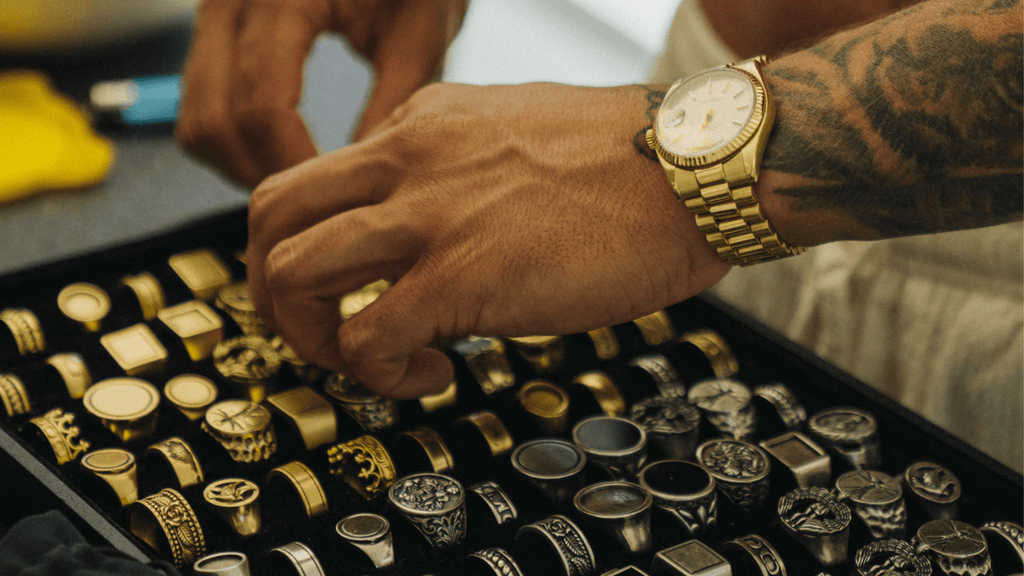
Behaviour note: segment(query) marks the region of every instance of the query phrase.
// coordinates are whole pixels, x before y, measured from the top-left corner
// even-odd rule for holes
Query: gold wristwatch
[[[764,82],[761,67],[768,60],[762,56],[719,68],[709,69],[675,83],[666,94],[653,127],[647,133],[648,144],[658,157],[675,192],[694,216],[699,230],[706,235],[708,242],[727,263],[742,266],[799,254],[804,248],[789,245],[780,239],[763,214],[751,186],[757,179],[764,150],[774,122],[774,103]]]

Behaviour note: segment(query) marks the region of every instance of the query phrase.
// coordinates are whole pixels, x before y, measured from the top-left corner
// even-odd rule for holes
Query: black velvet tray
[[[87,415],[78,400],[72,400],[43,362],[52,353],[73,351],[84,355],[95,381],[122,375],[98,345],[100,335],[87,333],[61,316],[56,307],[56,294],[71,282],[90,282],[104,288],[114,298],[114,311],[105,321],[102,333],[139,322],[116,287],[121,276],[146,271],[159,277],[171,306],[192,298],[167,263],[167,256],[195,248],[212,248],[232,269],[236,280],[244,280],[244,266],[237,258],[246,243],[245,211],[235,211],[206,219],[152,238],[0,278],[0,308],[27,307],[40,318],[47,340],[47,351],[29,356],[6,355],[0,362],[0,372],[13,372],[27,384],[33,407],[32,413],[0,418],[0,487],[18,486],[18,497],[0,499],[0,523],[9,524],[24,516],[50,509],[61,509],[94,543],[116,547],[144,561],[157,554],[127,530],[126,512],[88,482],[77,461],[57,467],[27,420],[57,406],[75,413],[83,435],[96,448],[123,446],[139,456],[140,498],[175,483],[140,456],[149,444],[177,434],[191,443],[204,467],[206,482],[229,476],[242,476],[261,484],[270,468],[299,459],[317,474],[328,495],[330,511],[312,520],[290,513],[288,501],[263,501],[263,531],[246,539],[236,536],[204,506],[201,485],[181,490],[196,512],[206,535],[207,553],[234,550],[248,554],[255,576],[270,573],[263,558],[270,549],[296,540],[307,544],[317,555],[328,575],[440,575],[472,573],[466,555],[487,547],[503,547],[528,570],[527,576],[559,573],[548,552],[513,538],[518,527],[561,513],[581,526],[595,553],[598,575],[631,563],[646,571],[655,552],[693,538],[656,509],[652,516],[654,547],[648,552],[633,555],[621,549],[567,505],[553,505],[514,472],[507,457],[482,456],[452,430],[456,417],[486,408],[499,414],[517,444],[546,435],[531,422],[515,398],[519,385],[537,376],[529,364],[509,349],[517,386],[491,395],[484,394],[460,355],[447,350],[456,367],[459,400],[452,406],[427,414],[416,400],[400,402],[400,422],[376,436],[391,449],[397,434],[423,425],[437,430],[452,450],[456,467],[452,475],[465,486],[492,479],[507,491],[520,513],[512,525],[497,525],[488,512],[471,506],[468,511],[468,536],[453,549],[436,550],[382,500],[368,502],[329,472],[325,446],[307,452],[288,437],[283,422],[274,422],[282,437],[281,448],[270,461],[245,466],[231,461],[221,447],[169,405],[162,405],[158,427],[147,439],[124,444]],[[715,331],[729,344],[741,367],[734,378],[750,386],[781,381],[795,393],[810,413],[834,406],[851,406],[870,411],[879,423],[883,472],[898,477],[909,464],[923,460],[942,463],[958,476],[963,486],[958,519],[976,526],[995,519],[1021,523],[1024,498],[1022,477],[717,300],[704,295],[666,309],[677,334],[704,327]],[[622,349],[614,359],[599,361],[584,335],[566,336],[567,356],[561,370],[542,378],[566,386],[574,375],[586,370],[601,369],[614,379],[629,403],[658,392],[652,381],[628,362],[640,353],[659,352],[672,362],[686,385],[713,375],[709,363],[694,347],[674,342],[648,347],[632,323],[613,327]],[[790,575],[851,574],[853,553],[871,540],[854,518],[847,562],[824,568],[777,526],[774,504],[787,488],[785,470],[775,462],[767,507],[761,513],[745,514],[720,497],[717,528],[699,538],[734,562],[734,575],[760,573],[721,546],[726,541],[749,534],[762,535],[779,551]],[[334,533],[338,519],[360,510],[385,514],[393,528],[396,564],[376,571],[364,555]],[[185,372],[219,378],[210,360],[192,362],[179,342],[155,321],[149,323],[171,355],[163,372],[142,377],[161,390],[167,379]],[[597,402],[573,391],[571,421],[600,412]],[[784,431],[761,405],[757,441]],[[930,518],[908,498],[908,538]],[[339,442],[364,433],[339,409]],[[1020,572],[1015,559],[998,556],[996,574]],[[425,471],[410,460],[396,462],[400,475]],[[297,377],[282,376],[278,390],[301,384]],[[225,315],[225,337],[240,334],[238,327]],[[833,457],[833,478],[851,468]],[[598,471],[587,469],[589,481],[605,480]],[[231,394],[222,388],[222,400]]]

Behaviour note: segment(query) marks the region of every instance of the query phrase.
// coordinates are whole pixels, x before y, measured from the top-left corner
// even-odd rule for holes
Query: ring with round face
[[[675,338],[675,330],[670,319],[663,309],[633,320],[632,322],[640,332],[646,345],[650,347],[658,346]]]
[[[191,360],[196,361],[203,360],[209,357],[221,341],[224,334],[222,318],[204,302],[197,300],[193,300],[161,309],[157,314],[162,323],[168,327],[173,333],[179,337]]]
[[[644,428],[631,420],[622,417],[604,416],[593,416],[579,421],[573,428],[572,435],[574,443],[587,455],[587,461],[602,469],[613,479],[634,479],[638,471],[647,460],[647,435]]]
[[[573,443],[558,438],[540,438],[520,444],[512,453],[511,461],[515,470],[536,487],[552,501],[563,502],[574,496],[583,484],[583,474],[586,461],[586,455]]]
[[[201,483],[204,479],[203,470],[195,453],[190,445],[180,437],[172,437],[147,447],[145,454],[162,458],[170,467],[177,481],[180,488],[186,488]]]
[[[845,473],[836,480],[836,493],[839,498],[848,502],[853,511],[867,527],[872,537],[876,539],[885,539],[902,538],[906,529],[907,512],[902,490],[898,481],[887,474],[870,470],[858,470]]]
[[[466,532],[465,491],[460,483],[452,477],[434,473],[421,473],[403,477],[392,484],[388,492],[389,504],[415,526],[434,548],[448,548],[463,542]]]
[[[877,422],[873,415],[863,410],[850,407],[835,407],[817,412],[808,419],[807,427],[812,436],[819,438],[825,445],[849,462],[855,469],[880,469],[882,464],[877,429]]]
[[[259,500],[260,490],[256,484],[248,480],[240,478],[225,478],[210,483],[205,488],[203,494],[205,502],[241,536],[248,536],[258,533],[261,528],[261,509]]]
[[[489,395],[514,386],[515,382],[515,377],[509,364],[503,340],[499,338],[470,336],[464,339],[459,340],[452,345],[452,349],[463,357],[470,371],[485,394]]]
[[[621,416],[626,414],[626,401],[619,389],[611,378],[604,372],[595,370],[582,373],[573,378],[571,385],[578,385],[588,390],[600,406],[602,413],[608,416]]]
[[[630,365],[643,369],[651,378],[662,396],[672,397],[677,396],[685,398],[686,388],[675,369],[665,356],[661,354],[647,354],[635,358],[630,361]]]
[[[244,335],[268,337],[270,333],[269,329],[259,316],[249,296],[247,283],[241,282],[220,287],[214,305],[228,314],[236,323]]]
[[[392,459],[386,448],[374,436],[364,435],[353,440],[335,445],[327,450],[331,474],[342,477],[354,490],[368,500],[373,499],[385,493],[396,479],[396,469]]]
[[[209,378],[196,374],[183,374],[169,379],[163,388],[164,397],[184,415],[190,420],[195,421],[204,417],[208,408],[217,400],[218,390],[216,386]]]
[[[266,483],[271,484],[282,479],[286,485],[291,487],[301,503],[306,517],[311,518],[328,513],[328,502],[326,494],[314,472],[305,464],[300,461],[293,461],[273,469],[266,476]]]
[[[156,428],[160,395],[158,390],[147,382],[137,378],[124,377],[106,379],[95,384],[86,391],[82,400],[87,412],[100,419],[101,423],[123,441],[128,441],[147,436]]]
[[[717,500],[715,479],[703,466],[690,462],[675,460],[661,460],[650,463],[639,472],[638,481],[653,497],[655,506],[668,513],[681,523],[688,533],[697,534],[713,528],[717,523]]]
[[[980,525],[979,530],[988,535],[987,539],[995,538],[994,542],[990,540],[990,546],[995,542],[1003,542],[1007,544],[1015,554],[1022,564],[1024,564],[1024,528],[1019,524],[1008,521],[990,521]]]
[[[306,386],[300,386],[272,395],[267,398],[267,403],[290,423],[302,441],[302,445],[308,450],[333,442],[337,439],[337,423],[334,409],[330,402]]]
[[[912,546],[903,540],[893,539],[888,539],[872,542],[861,548],[855,554],[855,563],[858,575],[863,574],[895,574],[889,571],[893,567],[900,567],[898,574],[908,576],[930,576],[932,572],[932,567],[929,561],[923,557],[916,554]]]
[[[75,415],[70,412],[66,413],[60,408],[54,408],[41,416],[35,417],[30,420],[41,432],[52,449],[58,465],[62,465],[73,461],[90,447],[90,442],[79,437],[80,431],[79,427],[74,425]]]
[[[561,388],[549,382],[542,380],[532,380],[525,383],[520,389],[517,396],[520,404],[533,419],[545,434],[558,434],[565,430],[568,424],[568,420],[570,401],[569,395]]]
[[[83,357],[76,353],[58,353],[50,356],[45,362],[50,365],[59,373],[72,399],[80,399],[92,384],[92,378]]]
[[[122,506],[134,503],[138,498],[137,468],[135,457],[131,452],[122,449],[110,448],[87,452],[80,461],[80,465],[108,485],[115,493]]]
[[[525,543],[532,539],[539,540],[556,553],[563,573],[567,576],[586,576],[596,569],[596,561],[593,551],[583,532],[567,517],[555,514],[543,520],[522,526],[516,533],[516,540]]]
[[[344,518],[336,524],[336,532],[343,538],[364,552],[377,569],[394,565],[393,540],[388,520],[380,515],[372,513],[357,513]]]
[[[747,513],[762,507],[768,493],[769,483],[770,461],[767,454],[760,448],[748,442],[732,439],[711,439],[696,448],[696,458],[715,478],[718,489],[732,502]]]
[[[490,481],[482,482],[469,487],[469,491],[477,495],[490,511],[498,524],[505,524],[513,522],[518,516],[518,511],[507,494],[496,482]]]
[[[247,397],[255,403],[263,402],[274,389],[276,376],[280,369],[282,361],[278,352],[265,338],[258,336],[241,336],[221,341],[213,349],[212,354],[214,365],[223,378],[237,387]]]
[[[244,553],[230,551],[228,552],[221,552],[205,556],[196,561],[193,567],[194,574],[202,576],[250,576],[250,571],[248,559]]]
[[[99,287],[89,283],[73,283],[62,289],[58,295],[57,300],[58,309],[68,318],[80,324],[86,332],[96,332],[100,330],[102,320],[106,317],[111,308],[111,302],[107,293]]]
[[[609,360],[616,357],[619,354],[620,348],[617,338],[613,330],[609,327],[603,327],[588,331],[587,335],[590,339],[593,345],[596,356],[600,360]]]
[[[282,559],[287,562],[287,566],[290,566],[298,576],[326,576],[322,566],[315,554],[309,547],[300,542],[292,542],[272,549],[267,557],[269,559]],[[279,568],[273,573],[280,574],[282,573]]]
[[[539,375],[555,371],[560,367],[565,354],[565,341],[559,336],[527,336],[525,337],[511,337],[507,338],[513,345],[516,350],[533,368]]]
[[[831,481],[831,459],[822,448],[801,433],[793,431],[760,442],[760,446],[793,474],[797,487],[801,488],[822,487],[828,486]]]
[[[236,399],[219,402],[209,408],[201,427],[227,450],[231,458],[237,462],[250,463],[268,459],[277,450],[277,442],[270,412],[259,404],[245,400]]]
[[[448,472],[454,468],[454,459],[449,449],[439,434],[429,427],[421,427],[405,431],[396,436],[394,445],[397,451],[400,447],[409,448],[406,453],[409,460],[424,460],[432,471],[438,473]]]
[[[655,556],[651,564],[651,576],[732,576],[732,568],[729,562],[714,550],[699,540],[690,540],[660,551]]]
[[[696,347],[704,354],[712,368],[716,378],[727,378],[739,372],[739,365],[729,346],[719,334],[709,329],[702,329],[685,333],[679,338],[679,342],[688,342]]]
[[[765,538],[755,534],[751,534],[727,542],[722,546],[735,548],[747,553],[756,564],[762,576],[787,576],[785,565],[780,555]]]
[[[806,410],[793,393],[782,383],[775,382],[770,384],[760,385],[754,388],[753,393],[754,395],[767,401],[774,407],[787,430],[796,430],[803,426],[807,419]]]
[[[523,576],[523,572],[519,565],[509,553],[503,549],[499,548],[488,548],[471,553],[469,559],[477,561],[478,566],[482,565],[492,570],[495,576]]]
[[[486,446],[489,454],[494,457],[510,452],[514,445],[514,441],[501,419],[493,411],[485,410],[461,416],[455,420],[454,427],[459,430],[474,430]]]
[[[0,311],[0,322],[7,326],[14,340],[19,355],[23,356],[44,351],[47,348],[42,328],[35,314],[24,308],[9,308]]]
[[[915,501],[934,519],[955,519],[958,513],[958,505],[961,492],[961,484],[958,478],[944,466],[935,463],[922,461],[911,464],[905,471],[903,477],[903,483],[909,490]]]
[[[646,430],[649,440],[659,451],[670,459],[683,460],[691,459],[694,455],[699,435],[699,426],[701,419],[700,410],[691,404],[682,396],[651,396],[635,403],[631,409],[630,418]]]
[[[609,534],[618,544],[632,553],[639,553],[648,550],[651,545],[650,515],[654,497],[640,485],[624,481],[609,481],[586,486],[577,493],[574,499],[574,505],[577,511]]]
[[[944,519],[930,521],[919,527],[912,542],[915,552],[931,560],[945,575],[968,576],[992,575],[992,567],[986,538],[978,528],[956,520]]]
[[[703,380],[694,384],[687,393],[688,400],[705,412],[708,421],[726,436],[746,441],[752,437],[757,421],[756,412],[752,403],[752,394],[749,387],[735,380],[722,378],[720,379]]]
[[[206,553],[205,539],[197,517],[186,499],[178,492],[168,487],[157,493],[137,501],[131,510],[129,523],[131,532],[137,536],[164,557],[169,555],[176,566],[180,568],[191,565]]]
[[[838,500],[827,490],[815,487],[807,489],[799,489],[789,492],[780,499],[778,505],[778,513],[783,529],[788,533],[823,565],[830,566],[845,561],[848,552],[849,524],[852,516],[849,508]]]
[[[384,397],[374,394],[353,378],[335,373],[328,377],[324,385],[325,392],[339,403],[342,409],[357,422],[364,431],[380,431],[391,427],[399,420],[398,403],[393,399]]]
[[[159,311],[165,307],[166,301],[162,287],[158,279],[147,271],[136,275],[127,275],[121,278],[120,284],[130,290],[135,296],[139,304],[143,321],[149,321],[155,319]]]
[[[2,401],[6,414],[8,417],[26,413],[32,410],[31,403],[26,389],[21,379],[11,373],[4,373],[0,375],[0,401]]]

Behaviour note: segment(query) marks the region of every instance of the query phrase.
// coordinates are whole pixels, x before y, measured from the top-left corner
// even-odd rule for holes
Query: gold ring
[[[622,416],[626,414],[626,401],[613,380],[605,373],[601,371],[589,371],[578,375],[572,380],[572,384],[580,385],[589,390],[598,403],[603,413],[608,416]]]
[[[156,428],[160,393],[150,384],[140,379],[124,377],[106,379],[94,385],[87,390],[82,400],[85,407],[92,415],[100,419],[101,423],[123,441],[127,441],[146,436]]]
[[[294,461],[273,469],[267,475],[265,480],[269,483],[279,478],[286,480],[294,489],[301,500],[307,517],[313,517],[325,514],[328,510],[328,502],[324,491],[319,481],[311,469],[300,461]]]
[[[277,450],[277,443],[270,412],[258,403],[238,399],[219,402],[208,409],[201,427],[226,449],[232,459],[238,462],[255,462],[267,459]]]
[[[113,448],[87,452],[81,459],[80,465],[112,488],[123,507],[138,500],[137,466],[134,455],[126,450]]]
[[[210,249],[200,249],[173,255],[168,259],[168,263],[192,293],[195,299],[207,302],[213,300],[220,288],[231,282],[231,272],[219,257]]]
[[[372,393],[356,380],[334,372],[326,381],[324,385],[324,391],[338,402],[343,410],[366,431],[376,431],[388,428],[395,424],[398,419],[398,404],[394,399],[382,397]]]
[[[226,312],[236,323],[244,335],[268,337],[270,333],[269,329],[259,316],[249,296],[248,287],[244,281],[222,287],[219,291],[215,303],[216,307]]]
[[[357,290],[345,295],[340,299],[339,306],[342,321],[346,321],[350,319],[382,295],[391,285],[387,280],[378,280],[370,283]]]
[[[62,289],[57,297],[57,304],[60,311],[68,318],[80,324],[88,332],[96,332],[100,330],[102,320],[106,317],[111,308],[111,302],[108,294],[101,288],[89,283],[73,283]]]
[[[166,304],[165,296],[161,285],[158,279],[147,271],[136,275],[127,275],[121,278],[120,284],[130,290],[135,296],[139,304],[143,320],[148,321],[155,319],[158,313]]]
[[[386,448],[373,436],[365,435],[347,442],[338,444],[327,451],[332,475],[341,475],[349,485],[368,501],[386,493],[396,478],[396,469],[392,459]]]
[[[261,528],[261,513],[258,499],[260,494],[259,486],[249,480],[238,478],[226,478],[210,483],[204,490],[204,499],[240,536],[247,536],[258,533]]]
[[[484,393],[490,395],[515,385],[515,377],[509,365],[504,344],[500,338],[470,336],[454,343],[451,348],[463,357],[470,371],[482,389]]]
[[[556,434],[565,430],[568,424],[569,404],[569,396],[563,389],[551,383],[541,380],[533,380],[524,384],[519,391],[518,400],[523,407],[534,419],[537,424],[545,433]]]
[[[444,390],[436,394],[420,396],[418,400],[424,412],[431,413],[443,408],[449,407],[455,405],[458,397],[457,390],[457,383],[453,380]]]
[[[485,441],[492,456],[498,456],[510,452],[514,445],[514,441],[501,419],[493,411],[485,410],[462,416],[456,419],[455,426],[465,422],[469,427],[476,429]]]
[[[90,446],[90,442],[79,438],[80,431],[79,427],[74,425],[75,416],[72,412],[65,413],[59,408],[54,408],[41,416],[32,418],[30,422],[38,427],[53,450],[58,465],[62,465],[76,459],[81,453],[86,451]]]
[[[72,399],[80,399],[92,383],[92,379],[87,366],[82,356],[76,353],[58,353],[51,356],[45,361],[57,370],[64,382],[69,394]]]
[[[135,376],[162,371],[168,357],[168,352],[150,328],[145,324],[139,323],[124,329],[109,333],[100,337],[100,342],[112,357],[128,376]]]
[[[238,387],[255,403],[262,403],[269,394],[273,392],[275,378],[281,366],[282,360],[275,348],[265,338],[258,336],[241,336],[225,340],[217,344],[213,351],[213,359],[215,367],[224,379]]]
[[[181,304],[164,308],[157,313],[158,318],[173,332],[180,338],[191,360],[196,361],[208,358],[223,337],[223,319],[204,302],[193,300]]]
[[[403,432],[396,437],[396,441],[407,438],[411,440],[420,447],[429,461],[430,467],[433,472],[442,473],[452,470],[454,466],[453,458],[449,449],[438,433],[429,427],[422,427]]]
[[[281,358],[282,362],[290,367],[292,372],[302,380],[311,383],[319,380],[326,372],[318,366],[307,362],[298,356],[291,347],[286,344],[282,337],[278,336],[274,336],[270,341],[271,346],[275,349]]]
[[[638,328],[647,346],[656,346],[669,341],[675,337],[675,331],[670,319],[663,309],[633,320],[633,324]]]
[[[206,411],[216,400],[218,396],[218,390],[215,384],[206,377],[195,374],[182,374],[167,381],[163,391],[165,398],[190,420],[195,421],[205,416]]]
[[[41,352],[46,349],[45,338],[41,326],[37,318],[30,310],[23,308],[4,309],[0,314],[0,319],[9,329],[15,341],[20,356]]]
[[[709,329],[703,329],[685,333],[679,338],[679,342],[687,342],[698,348],[707,358],[717,378],[725,378],[736,374],[739,369],[738,363],[729,346],[719,334]]]
[[[620,349],[618,340],[613,330],[609,327],[603,327],[588,331],[587,334],[594,346],[595,353],[599,360],[608,360],[618,356]]]
[[[525,337],[512,337],[506,338],[513,343],[518,353],[529,362],[535,371],[539,374],[555,371],[561,366],[565,353],[565,341],[559,336],[527,336]]]
[[[310,388],[305,386],[300,386],[287,391],[272,395],[267,398],[268,404],[282,414],[298,432],[306,449],[311,450],[324,444],[334,442],[337,437],[337,424],[334,408],[329,402]]]
[[[25,387],[20,378],[10,373],[4,373],[0,375],[0,400],[2,400],[6,413],[8,417],[25,413],[31,411],[31,403]]]
[[[180,488],[186,488],[203,482],[204,478],[203,470],[195,453],[189,444],[179,437],[172,437],[147,447],[146,454],[161,456],[170,466],[178,481]]]
[[[130,530],[165,558],[169,553],[176,567],[182,568],[191,565],[206,553],[205,539],[196,515],[186,499],[178,492],[168,487],[157,493],[137,501],[134,505],[130,517]]]

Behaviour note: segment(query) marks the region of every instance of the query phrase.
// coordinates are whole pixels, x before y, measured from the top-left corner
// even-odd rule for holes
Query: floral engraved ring
[[[462,542],[466,534],[465,489],[457,480],[446,475],[434,473],[424,473],[407,476],[396,481],[389,490],[389,503],[413,524],[435,548],[449,548]]]

